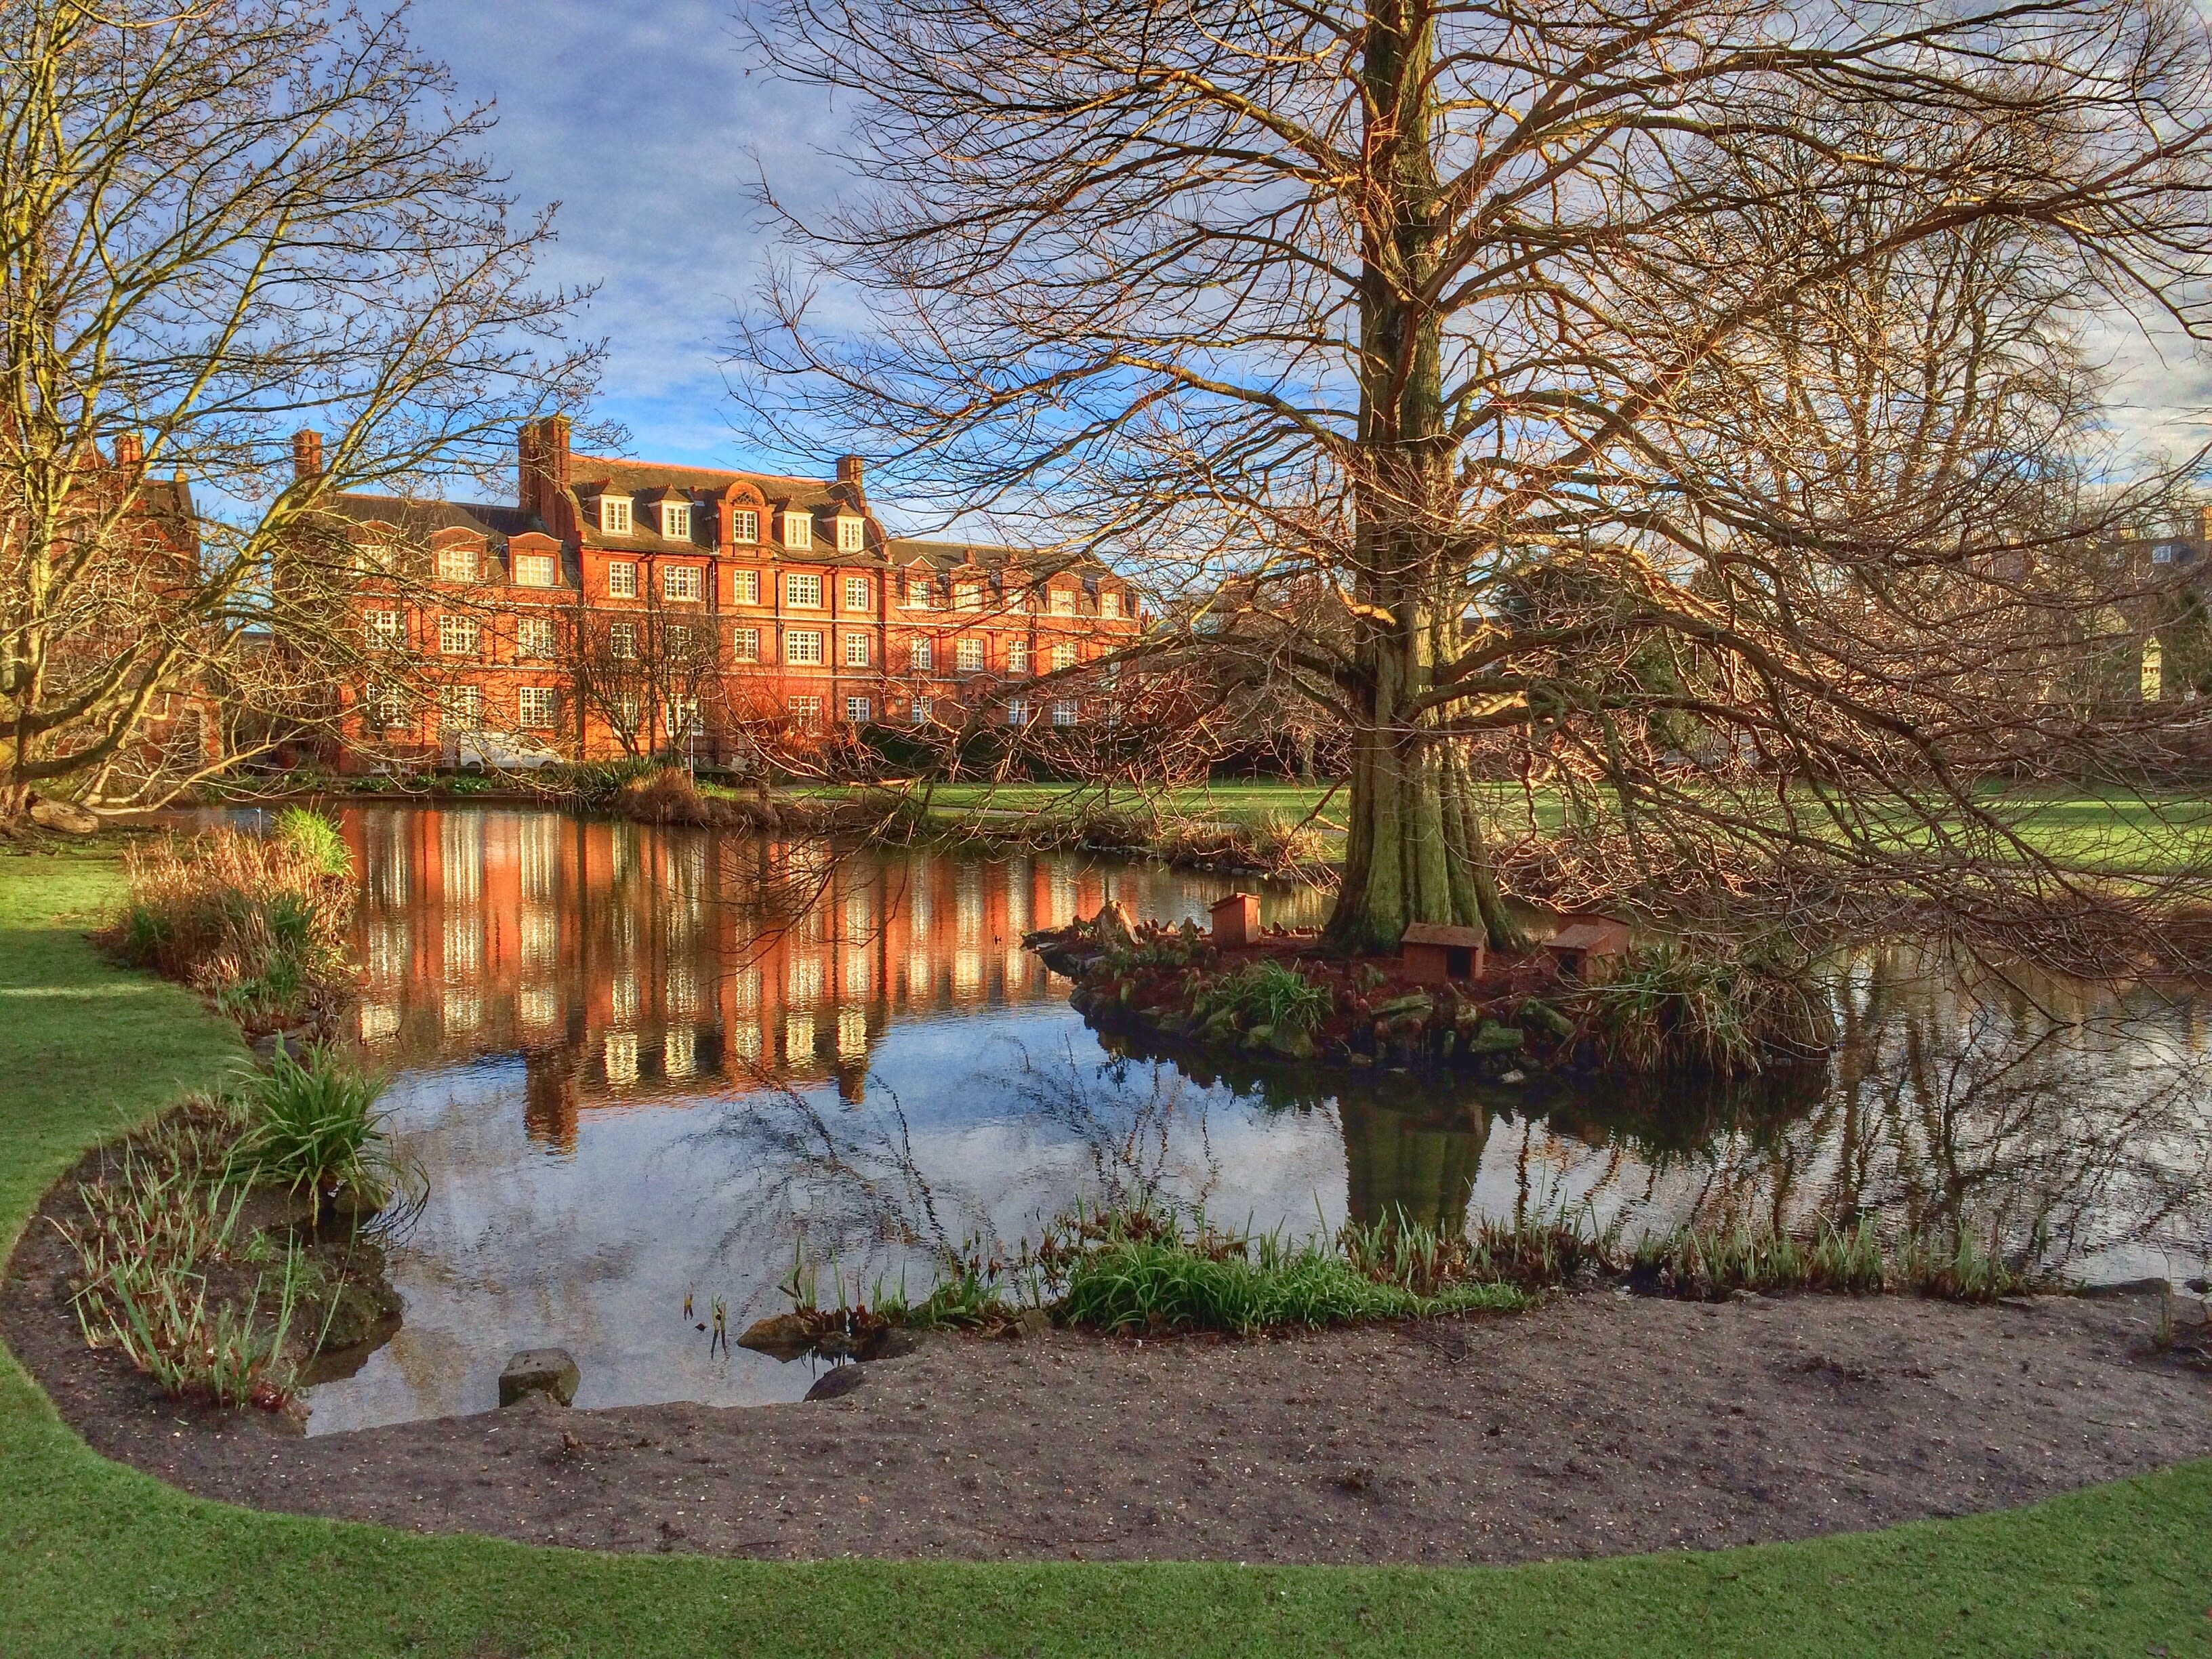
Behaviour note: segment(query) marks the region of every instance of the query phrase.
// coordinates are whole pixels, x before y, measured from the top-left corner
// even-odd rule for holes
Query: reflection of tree
[[[1401,1216],[1451,1237],[1462,1232],[1489,1129],[1488,1115],[1480,1112],[1449,1118],[1393,1109],[1347,1096],[1340,1104],[1338,1115],[1345,1139],[1347,1170],[1347,1215],[1355,1221],[1370,1224]]]
[[[738,1152],[729,1166],[746,1171],[738,1189],[718,1194],[720,1250],[759,1260],[791,1259],[796,1250],[817,1265],[836,1261],[849,1294],[869,1295],[873,1278],[917,1257],[939,1268],[969,1256],[1009,1261],[1021,1240],[1000,1231],[1012,1219],[1030,1232],[1072,1205],[1204,1204],[1220,1175],[1208,1147],[1205,1093],[1165,1066],[1138,1073],[1113,1064],[1087,1073],[1072,1056],[1042,1064],[1016,1043],[1007,1064],[969,1079],[1006,1102],[1009,1122],[1025,1150],[990,1172],[1018,1187],[1050,1165],[1054,1176],[1048,1212],[1011,1218],[998,1212],[981,1179],[924,1168],[906,1111],[895,1092],[876,1085],[858,1102],[836,1104],[786,1085],[732,1102],[701,1138]]]

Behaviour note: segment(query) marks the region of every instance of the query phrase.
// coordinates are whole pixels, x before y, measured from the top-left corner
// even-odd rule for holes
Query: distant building
[[[375,677],[341,690],[342,766],[353,770],[386,756],[435,763],[489,739],[584,759],[679,749],[708,763],[749,756],[765,735],[804,744],[853,727],[954,726],[980,704],[994,723],[1078,726],[1099,716],[1101,691],[1073,673],[1026,696],[1030,680],[1094,661],[1135,639],[1141,625],[1138,594],[1103,564],[1014,550],[892,537],[868,507],[860,460],[845,456],[827,480],[748,473],[571,454],[568,421],[555,416],[525,426],[519,435],[517,502],[512,506],[447,503],[342,493],[327,505],[364,556],[357,602],[368,640],[434,681],[431,700],[403,690],[422,673]],[[428,563],[388,582],[377,579],[380,550]],[[320,466],[320,441],[304,432],[295,447],[298,467]]]

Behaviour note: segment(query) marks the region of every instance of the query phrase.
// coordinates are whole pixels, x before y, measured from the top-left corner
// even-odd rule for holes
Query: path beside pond
[[[908,1356],[868,1365],[864,1385],[834,1402],[721,1409],[681,1404],[589,1412],[536,1407],[300,1440],[254,1419],[218,1424],[159,1401],[145,1381],[84,1350],[30,1281],[9,1285],[7,1338],[93,1447],[198,1493],[257,1507],[603,1549],[800,1557],[1178,1559],[1321,1562],[1504,1562],[1771,1540],[2002,1508],[2212,1452],[2212,1373],[2186,1352],[2204,1333],[2186,1324],[2177,1355],[2148,1353],[2156,1298],[2051,1299],[1980,1309],[1899,1298],[1788,1297],[1709,1305],[1589,1294],[1513,1319],[1377,1327],[1250,1340],[1097,1339],[1060,1332],[1012,1342],[930,1336]]]

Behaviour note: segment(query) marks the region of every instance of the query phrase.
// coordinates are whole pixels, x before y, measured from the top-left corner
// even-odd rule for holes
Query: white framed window
[[[757,662],[759,659],[760,629],[753,627],[740,627],[732,630],[732,639],[733,659],[739,662]]]
[[[1076,593],[1073,587],[1054,587],[1048,591],[1048,605],[1049,612],[1055,615],[1073,615],[1076,611]]]
[[[912,671],[926,672],[933,668],[933,649],[932,641],[927,638],[917,638],[909,641],[909,664]]]
[[[672,659],[681,659],[689,655],[694,642],[694,631],[689,625],[670,624],[665,627],[663,633],[664,655]]]
[[[1119,619],[1121,613],[1121,596],[1117,592],[1102,589],[1099,597],[1099,614],[1102,618],[1109,620]]]
[[[786,603],[794,608],[820,608],[823,604],[823,578],[818,574],[805,574],[792,573],[786,575]]]
[[[787,706],[789,717],[802,727],[813,728],[820,724],[822,714],[822,699],[818,696],[801,696],[789,698]]]
[[[870,660],[869,641],[866,635],[855,633],[847,635],[844,641],[843,661],[847,666],[866,667]]]
[[[619,660],[635,659],[637,654],[636,632],[635,624],[628,622],[618,622],[611,624],[609,629],[609,651],[611,657]]]
[[[784,655],[787,664],[818,665],[823,661],[823,635],[818,631],[794,630],[786,634]]]
[[[473,547],[441,547],[436,553],[437,578],[442,582],[471,583],[477,580],[478,574],[478,554]]]
[[[856,552],[865,550],[865,522],[858,518],[841,516],[836,520],[838,550],[846,552]]]
[[[1031,608],[1029,591],[1025,588],[1016,588],[1009,587],[1006,594],[1005,607],[1009,612],[1015,614],[1026,614]]]
[[[700,567],[686,565],[663,566],[661,573],[663,598],[671,601],[696,602],[702,597],[703,573]]]
[[[866,576],[848,576],[844,580],[844,604],[848,611],[864,612],[872,610],[872,582]]]
[[[629,497],[603,495],[599,499],[599,528],[605,533],[628,534],[632,527],[632,504]]]
[[[915,697],[910,705],[909,720],[911,724],[920,726],[930,723],[933,718],[933,703],[932,699],[927,697]]]
[[[519,724],[523,729],[543,730],[553,728],[557,724],[558,693],[553,688],[523,687],[518,692]]]
[[[732,572],[732,603],[744,605],[757,605],[760,603],[761,589],[760,572],[757,569],[738,569]]]
[[[1026,675],[1030,672],[1030,643],[1027,638],[1017,638],[1009,641],[1007,667],[1011,675]]]
[[[905,608],[926,611],[934,609],[934,590],[932,580],[926,576],[909,576],[907,580],[906,588]]]
[[[634,693],[623,693],[617,700],[616,723],[625,732],[635,732],[638,727],[640,710],[639,700]]]
[[[638,566],[633,562],[615,562],[608,566],[608,592],[610,598],[633,599],[638,596]]]
[[[953,608],[961,611],[975,611],[981,609],[981,585],[975,582],[956,583],[953,588]]]
[[[732,514],[732,540],[733,544],[757,544],[759,538],[759,513],[751,509],[736,509]]]
[[[845,700],[845,714],[848,723],[857,726],[869,724],[872,715],[871,700],[866,696],[848,696]]]
[[[984,668],[984,645],[982,640],[973,638],[964,638],[956,641],[956,665],[958,671],[965,672],[980,672]]]
[[[478,623],[473,617],[446,616],[440,618],[438,632],[440,652],[445,654],[475,654],[478,649],[480,633]]]
[[[660,532],[665,538],[688,540],[690,536],[690,506],[687,503],[663,502],[660,507]]]
[[[1052,707],[1052,724],[1055,726],[1073,726],[1078,723],[1079,709],[1078,700],[1070,698],[1054,699]]]
[[[371,686],[367,700],[369,720],[374,726],[387,729],[407,726],[410,722],[410,705],[406,693],[403,687],[386,684]]]
[[[517,585],[533,587],[550,587],[555,582],[555,561],[552,556],[545,554],[519,554],[513,560],[514,579]]]
[[[782,532],[782,544],[788,549],[806,549],[811,546],[811,520],[809,514],[799,512],[787,512],[783,515]]]
[[[1026,726],[1029,719],[1029,704],[1025,698],[1016,698],[1009,701],[1006,706],[1006,723],[1011,726]]]
[[[467,732],[480,729],[482,723],[482,695],[479,688],[472,685],[441,687],[439,696],[439,711],[441,731]]]
[[[545,659],[552,657],[556,651],[555,625],[551,618],[539,617],[524,617],[517,619],[515,625],[516,652],[519,658]]]
[[[695,696],[670,697],[665,705],[665,713],[667,732],[672,740],[679,741],[701,735],[702,729],[700,720],[698,699]]]
[[[405,636],[401,612],[395,609],[369,610],[364,613],[364,628],[367,641],[373,647],[390,648],[404,646]]]
[[[1060,671],[1073,668],[1077,663],[1077,647],[1071,642],[1058,642],[1051,647],[1050,664],[1053,671]]]

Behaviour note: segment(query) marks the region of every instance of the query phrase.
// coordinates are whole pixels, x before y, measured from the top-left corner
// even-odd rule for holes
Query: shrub
[[[1079,1261],[1069,1276],[1060,1313],[1067,1322],[1109,1331],[1152,1327],[1213,1329],[1244,1334],[1271,1327],[1323,1325],[1358,1321],[1519,1308],[1526,1298],[1512,1286],[1468,1282],[1440,1286],[1431,1296],[1372,1279],[1323,1245],[1310,1243],[1291,1249],[1261,1251],[1258,1259],[1216,1259],[1175,1243],[1134,1243],[1099,1249]]]
[[[351,884],[325,867],[329,848],[313,830],[264,838],[222,830],[131,848],[125,856],[129,896],[119,923],[111,936],[125,959],[194,986],[249,1027],[264,1028],[326,1014],[350,987],[344,944],[351,913]]]
[[[374,1211],[392,1194],[398,1173],[373,1106],[383,1085],[322,1048],[315,1048],[303,1065],[280,1050],[268,1072],[250,1075],[239,1092],[246,1122],[230,1152],[228,1168],[232,1176],[250,1182],[269,1182],[308,1194],[315,1214],[342,1195],[352,1195],[360,1211]]]
[[[327,876],[353,876],[354,854],[335,825],[319,811],[311,811],[306,807],[287,807],[277,815],[271,838],[290,849]]]

